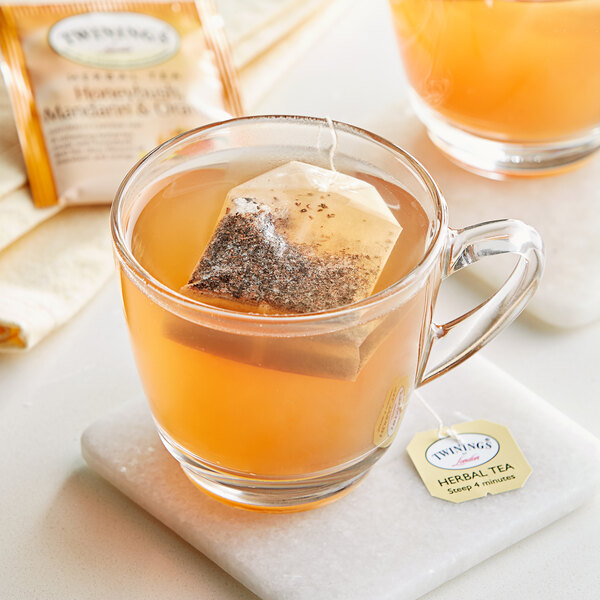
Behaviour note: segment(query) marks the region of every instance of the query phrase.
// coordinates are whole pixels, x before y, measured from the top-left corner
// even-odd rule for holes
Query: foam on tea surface
[[[183,291],[212,304],[234,309],[258,312],[304,313],[333,308],[362,300],[371,294],[402,229],[378,192],[372,185],[350,176],[296,161],[292,161],[235,187],[228,194],[210,241]]]

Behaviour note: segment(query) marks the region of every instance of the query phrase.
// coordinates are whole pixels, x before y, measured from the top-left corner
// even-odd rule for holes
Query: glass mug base
[[[508,177],[527,177],[553,175],[580,166],[582,162],[600,148],[600,128],[593,129],[586,134],[547,143],[511,143],[477,136],[455,125],[411,93],[411,103],[420,120],[425,126],[432,142],[451,160],[463,168],[482,176],[492,179],[504,179]]]
[[[278,513],[287,512],[299,512],[323,506],[335,501],[345,495],[361,482],[372,466],[387,449],[378,447],[356,460],[326,472],[306,475],[296,479],[260,479],[251,477],[246,474],[222,471],[188,452],[173,440],[158,424],[157,429],[163,445],[178,462],[187,477],[206,494],[224,504],[253,511]]]

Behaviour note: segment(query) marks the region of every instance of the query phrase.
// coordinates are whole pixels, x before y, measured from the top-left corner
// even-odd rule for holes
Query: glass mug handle
[[[441,325],[432,323],[429,346],[420,377],[417,386],[428,383],[464,361],[480,349],[519,315],[535,291],[541,277],[544,265],[543,243],[536,230],[518,220],[506,219],[482,223],[458,230],[450,229],[446,258],[442,279],[486,257],[509,253],[517,254],[519,258],[516,266],[504,285],[487,300],[463,315]],[[446,356],[432,367],[427,368],[429,355],[433,344]]]

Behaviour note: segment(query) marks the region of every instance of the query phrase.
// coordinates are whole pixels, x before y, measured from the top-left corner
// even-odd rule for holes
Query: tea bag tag
[[[385,400],[376,423],[373,436],[373,445],[384,448],[390,446],[396,436],[401,421],[403,417],[409,394],[409,376],[405,376],[395,378],[387,391]]]
[[[455,425],[450,428],[440,428],[418,433],[413,438],[406,449],[423,482],[432,496],[455,503],[459,503],[493,494],[497,494],[521,488],[527,480],[532,470],[508,429],[501,425],[485,420],[476,420]]]

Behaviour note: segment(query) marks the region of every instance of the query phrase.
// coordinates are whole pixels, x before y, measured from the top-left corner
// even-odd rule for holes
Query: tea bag
[[[366,323],[349,322],[347,327],[336,331],[304,336],[276,337],[245,335],[239,332],[231,333],[199,324],[191,326],[189,321],[167,312],[164,332],[171,340],[197,350],[230,360],[264,368],[302,375],[339,380],[354,381],[372,356],[390,336],[414,339],[416,335],[414,329],[419,327],[420,320],[413,310],[406,314],[402,311],[394,311]],[[399,365],[402,359],[399,355]]]
[[[375,188],[362,180],[334,171],[295,161],[280,166],[234,188],[228,193],[212,236],[182,292],[209,304],[235,310],[265,313],[294,314],[330,309],[362,300],[371,294],[402,229]],[[169,335],[182,343],[229,359],[299,374],[347,380],[354,380],[368,359],[396,324],[398,315],[393,313],[366,323],[357,318],[347,320],[343,329],[302,337],[276,338],[230,334],[199,327],[197,331],[174,321],[169,324]]]
[[[205,302],[222,307],[255,312],[287,314],[312,312],[334,308],[362,300],[371,294],[402,229],[378,192],[372,185],[351,176],[294,160],[267,172],[232,189],[228,194],[211,239],[188,282],[182,291]]]

